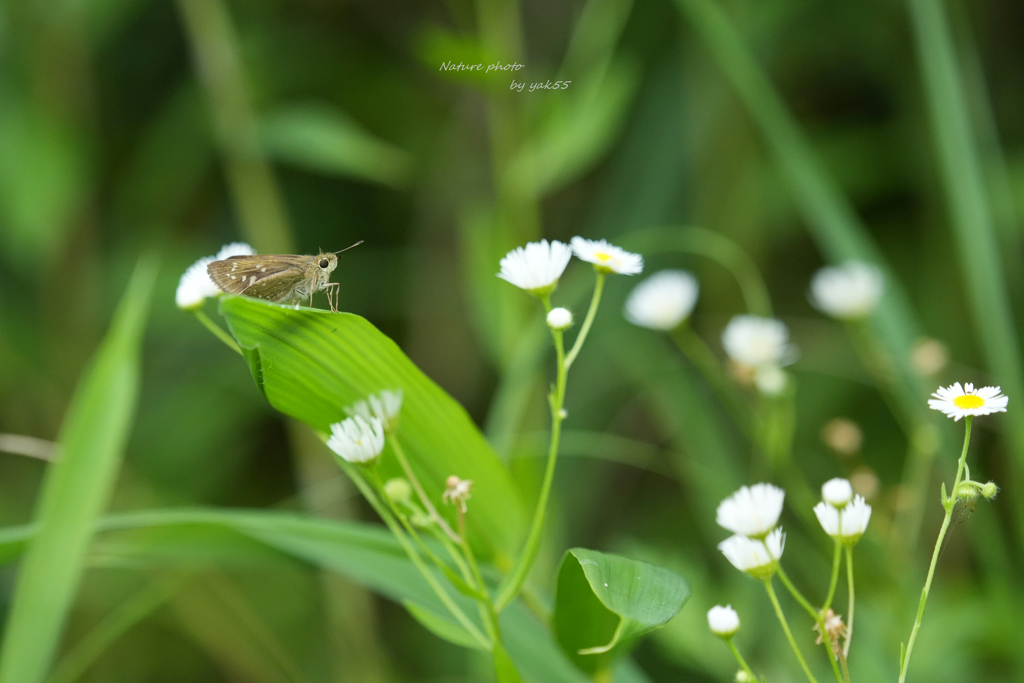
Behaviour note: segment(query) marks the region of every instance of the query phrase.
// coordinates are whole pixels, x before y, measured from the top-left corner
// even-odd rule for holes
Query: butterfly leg
[[[328,287],[328,297],[332,312],[338,312],[338,309],[340,297],[340,283],[331,283]],[[333,291],[333,300],[331,295]]]

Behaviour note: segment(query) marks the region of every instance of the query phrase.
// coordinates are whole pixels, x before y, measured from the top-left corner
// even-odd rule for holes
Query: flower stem
[[[740,666],[747,674],[752,682],[757,680],[757,679],[753,672],[744,659],[732,641],[732,638],[724,638],[725,642],[729,649],[732,653]]]
[[[855,602],[854,581],[852,557],[852,546],[846,546],[846,561],[848,585],[848,601],[849,599],[847,630],[843,651],[844,655],[844,659],[848,656],[853,632],[854,620],[854,606]]]
[[[821,635],[822,643],[826,650],[827,657],[832,667],[837,683],[843,683],[841,675],[832,646],[831,640],[827,634],[824,619],[825,610],[817,611],[811,604],[796,588],[789,579],[780,565],[776,570],[784,585],[798,602],[808,613],[818,626],[818,630]]]
[[[818,683],[809,669],[793,637],[772,585],[770,577],[763,580],[767,593],[786,636],[798,660],[810,683]]]
[[[934,548],[925,583],[923,587],[916,619],[912,629],[900,667],[899,683],[904,683],[906,676],[913,647],[916,637],[921,625],[932,581],[944,538],[949,526],[955,504],[958,489],[965,466],[971,432],[972,416],[966,416],[965,421],[965,436],[963,448],[959,461],[956,477],[950,494],[942,500],[945,514]]]
[[[367,481],[357,467],[339,461],[342,467],[350,477],[396,538],[414,565],[444,605],[464,629],[483,647],[489,651],[493,644],[488,639],[466,615],[440,583],[435,575],[424,563],[386,507],[381,502]]]
[[[553,392],[549,397],[552,421],[552,426],[547,465],[541,489],[524,549],[513,569],[503,582],[495,602],[495,609],[500,613],[518,594],[527,577],[538,552],[546,515],[546,510],[557,461],[568,368],[564,350],[563,331],[551,329],[556,355],[556,382]],[[600,296],[600,288],[603,281],[603,274],[598,274],[597,284],[590,312],[577,340],[576,349],[580,344],[582,338],[585,334]],[[543,296],[542,301],[547,312],[551,308],[549,296]]]
[[[241,355],[241,350],[233,338],[219,326],[214,323],[202,310],[197,309],[193,313],[199,321],[219,339],[235,352]]]
[[[588,334],[600,302],[605,280],[607,276],[605,272],[597,271],[595,287],[589,309],[583,324],[578,334],[571,350],[562,362],[565,367],[565,371],[569,369],[577,356]]]
[[[838,580],[839,570],[841,562],[841,554],[842,546],[839,541],[835,541],[834,548],[833,562],[829,590],[824,604],[820,612],[826,612],[831,606],[837,586]]]
[[[460,540],[458,536],[439,513],[426,493],[406,457],[396,434],[391,434],[388,440],[402,469],[424,507],[440,528],[449,538],[456,542]]]

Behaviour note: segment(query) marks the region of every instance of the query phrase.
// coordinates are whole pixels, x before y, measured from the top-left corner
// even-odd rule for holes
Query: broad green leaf
[[[251,567],[260,560],[261,552],[240,540],[249,539],[321,568],[337,572],[397,602],[413,602],[436,615],[445,614],[445,609],[404,553],[395,538],[382,527],[354,522],[326,521],[277,512],[198,509],[176,509],[110,515],[98,520],[93,558],[104,564],[141,567],[210,565]],[[563,655],[547,630],[517,601],[501,613],[502,632],[509,654],[526,680],[538,683],[586,683],[587,679]],[[7,561],[20,555],[36,531],[35,525],[0,530],[0,558]],[[621,683],[646,680],[625,662],[616,672]],[[473,603],[453,592],[453,597],[469,614]]]
[[[521,683],[522,679],[515,664],[505,649],[499,644],[492,652],[495,668],[496,679],[497,683]]]
[[[0,680],[4,683],[34,683],[44,680],[62,635],[64,624],[76,593],[96,520],[105,506],[116,478],[134,415],[140,380],[140,347],[157,265],[150,259],[142,259],[135,269],[106,338],[80,381],[61,428],[59,439],[62,457],[47,470],[35,518],[37,530],[19,572],[0,653]]]
[[[474,649],[483,649],[478,641],[462,626],[412,601],[407,600],[402,603],[409,613],[425,628],[444,640],[463,647]]]
[[[424,374],[407,357],[395,343],[360,316],[309,309],[294,309],[244,297],[225,297],[219,306],[249,363],[255,381],[273,407],[326,433],[330,424],[346,417],[344,407],[380,390],[401,388],[405,395],[398,434],[414,469],[439,509],[446,477],[453,474],[473,481],[473,495],[467,520],[474,537],[485,541],[491,553],[512,553],[523,530],[523,512],[513,480],[463,408]],[[385,457],[385,468],[395,466]]]
[[[408,182],[411,171],[412,159],[408,153],[392,144],[376,138],[341,111],[318,105],[294,105],[270,113],[262,120],[261,135],[263,148],[269,156],[278,160],[326,173],[364,179],[389,186],[402,187]]]
[[[609,668],[614,658],[624,653],[636,638],[662,626],[678,613],[690,596],[689,586],[682,576],[665,569],[623,557],[574,547],[565,553],[559,570],[553,623],[557,639],[564,652],[584,671],[595,673]]]

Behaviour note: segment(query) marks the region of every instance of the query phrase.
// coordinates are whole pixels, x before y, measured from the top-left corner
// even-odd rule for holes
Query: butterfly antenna
[[[353,244],[348,247],[338,251],[332,253],[338,254],[348,250],[357,246],[358,246],[364,242],[364,240],[359,240],[359,241]]]

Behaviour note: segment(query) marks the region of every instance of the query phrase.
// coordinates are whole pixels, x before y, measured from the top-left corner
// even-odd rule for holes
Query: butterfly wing
[[[225,292],[250,296],[272,301],[278,301],[290,295],[304,278],[304,265],[309,257],[293,255],[241,255],[210,263],[207,268],[208,273],[215,284]]]

